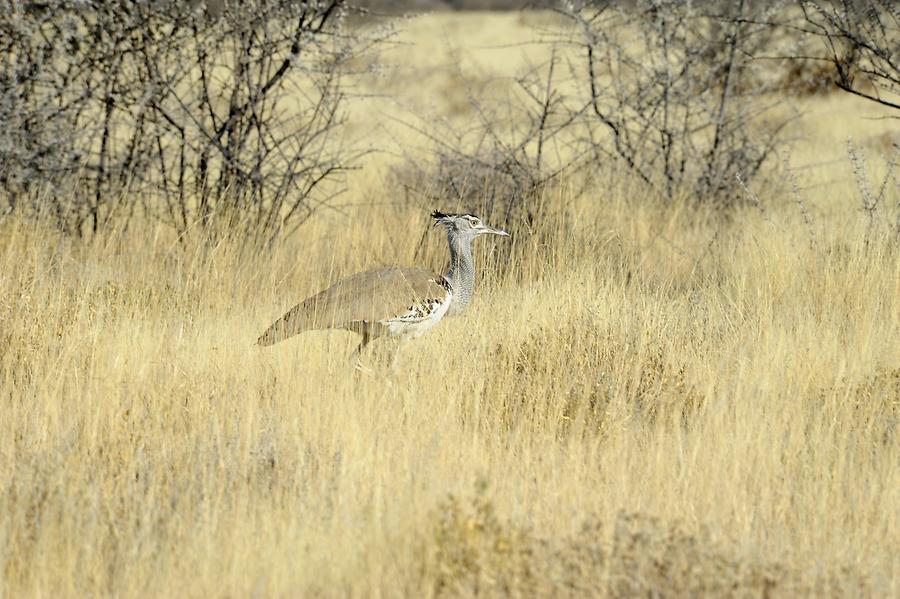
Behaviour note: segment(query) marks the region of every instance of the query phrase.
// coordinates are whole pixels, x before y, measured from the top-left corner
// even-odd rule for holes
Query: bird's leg
[[[397,346],[391,354],[389,365],[389,370],[391,374],[396,374],[397,370],[396,366],[398,357],[405,345],[406,341],[401,338],[398,343]]]
[[[354,369],[355,370],[363,374],[370,376],[374,376],[375,372],[370,368],[362,364],[361,360],[357,357],[355,361],[351,364]]]
[[[373,371],[361,363],[361,351],[367,346],[371,339],[370,331],[365,325],[359,331],[362,336],[361,344],[351,353],[350,360],[350,365],[356,370],[365,374],[372,375]]]

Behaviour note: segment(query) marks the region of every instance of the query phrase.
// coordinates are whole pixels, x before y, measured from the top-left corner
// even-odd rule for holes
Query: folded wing
[[[399,317],[407,313],[412,307],[420,302],[433,299],[443,300],[447,293],[440,276],[421,269],[389,267],[359,273],[339,281],[327,289],[308,298],[290,310],[265,331],[258,341],[259,345],[271,345],[306,330],[333,328],[341,328],[357,330],[359,326]]]

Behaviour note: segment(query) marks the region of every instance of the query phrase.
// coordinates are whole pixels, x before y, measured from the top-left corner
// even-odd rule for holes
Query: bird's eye
[[[480,221],[477,219],[471,219],[470,222],[472,226],[478,226],[480,225]]]

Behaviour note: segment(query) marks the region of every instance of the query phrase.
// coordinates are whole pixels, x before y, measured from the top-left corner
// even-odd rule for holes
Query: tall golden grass
[[[590,595],[895,596],[900,594],[900,267],[895,189],[872,225],[862,210],[849,164],[801,172],[804,203],[764,198],[765,210],[750,206],[726,220],[681,202],[663,206],[641,199],[627,176],[613,176],[605,187],[577,194],[563,184],[548,193],[546,215],[531,232],[479,246],[481,273],[474,306],[401,350],[394,375],[365,376],[351,372],[345,361],[356,340],[350,332],[313,332],[264,350],[253,344],[259,332],[293,303],[345,274],[387,262],[443,267],[445,241],[435,231],[418,247],[429,220],[425,211],[378,201],[393,192],[374,161],[353,178],[345,212],[321,212],[300,234],[269,254],[248,256],[226,240],[215,246],[178,239],[151,222],[82,243],[65,238],[39,223],[6,218],[0,229],[0,596],[279,596]],[[818,100],[800,126],[812,145],[800,146],[791,160],[842,158],[846,133],[878,132],[850,99]],[[391,345],[381,341],[365,359],[381,365]]]

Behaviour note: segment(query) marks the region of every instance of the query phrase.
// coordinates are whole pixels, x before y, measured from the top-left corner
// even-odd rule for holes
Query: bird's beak
[[[479,229],[479,234],[496,234],[494,235],[509,237],[509,233],[501,229],[497,229],[484,225]]]

